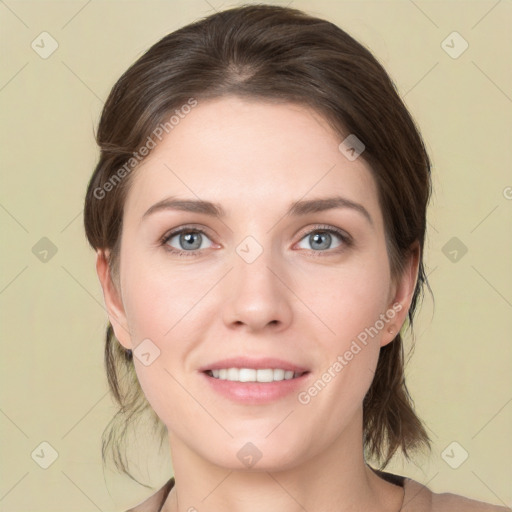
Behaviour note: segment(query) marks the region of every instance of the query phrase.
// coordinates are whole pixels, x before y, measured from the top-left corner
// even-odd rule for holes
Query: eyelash
[[[342,247],[332,250],[315,251],[311,250],[315,257],[324,257],[326,252],[328,255],[337,254],[345,248],[352,246],[353,242],[352,238],[347,234],[339,229],[328,226],[319,225],[314,228],[303,235],[300,240],[316,232],[327,233],[337,235],[342,241]],[[165,250],[180,257],[186,257],[195,256],[203,250],[201,249],[190,251],[185,251],[174,248],[167,245],[167,242],[175,236],[184,232],[189,233],[198,233],[207,237],[209,236],[205,231],[199,228],[185,226],[166,234],[160,239],[160,245],[164,247]]]

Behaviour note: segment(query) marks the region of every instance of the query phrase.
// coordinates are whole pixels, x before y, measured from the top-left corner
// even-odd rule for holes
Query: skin
[[[362,440],[362,401],[372,381],[381,347],[392,341],[405,319],[417,278],[418,252],[413,250],[402,275],[392,278],[386,247],[383,219],[371,170],[361,157],[351,162],[338,149],[341,139],[318,114],[304,106],[225,97],[199,103],[159,144],[137,170],[124,207],[119,287],[113,284],[104,251],[97,252],[97,269],[110,319],[120,344],[133,350],[147,337],[160,349],[160,356],[147,367],[134,357],[135,368],[146,397],[168,430],[176,484],[166,500],[163,511],[218,510],[256,511],[399,511],[404,491],[376,476],[364,462]],[[396,304],[402,309],[307,405],[299,403],[296,392],[267,404],[239,404],[220,395],[208,387],[197,368],[223,358],[242,355],[278,357],[306,367],[311,371],[302,390],[307,390],[349,347],[357,336]],[[191,224],[205,230],[198,255],[181,257],[168,252],[158,241],[172,229]],[[202,213],[165,210],[140,219],[152,205],[170,196],[219,202],[227,213],[223,220]],[[364,206],[373,222],[353,208],[338,208],[300,216],[284,215],[291,202],[326,197],[338,194]],[[235,250],[247,236],[252,236],[264,251],[249,265]],[[353,237],[351,246],[336,236],[316,243],[308,234],[318,234],[318,225],[338,228]],[[263,454],[255,466],[247,469],[236,454],[249,441]],[[166,246],[187,251],[177,235]]]

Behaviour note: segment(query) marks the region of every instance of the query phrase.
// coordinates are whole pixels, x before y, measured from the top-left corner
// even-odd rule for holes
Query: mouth
[[[271,403],[294,396],[308,383],[311,373],[310,371],[300,371],[281,368],[263,368],[229,367],[227,368],[215,368],[204,370],[199,373],[204,377],[206,385],[216,394],[220,395],[235,403],[246,405],[262,405]]]
[[[248,405],[267,404],[282,399],[287,399],[307,384],[312,374],[310,368],[282,359],[270,357],[253,357],[246,355],[211,362],[198,369],[207,387],[216,394],[224,397],[236,403]]]
[[[297,379],[310,372],[307,371],[298,371],[286,370],[282,368],[240,368],[232,367],[230,368],[220,368],[203,371],[205,374],[212,378],[219,380],[246,383],[269,383]]]

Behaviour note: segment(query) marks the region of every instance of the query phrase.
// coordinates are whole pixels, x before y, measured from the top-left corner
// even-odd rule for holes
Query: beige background
[[[169,32],[197,18],[236,4],[212,0],[150,2],[134,1],[31,2],[0,0],[2,66],[0,71],[1,159],[0,221],[3,228],[0,285],[1,328],[0,427],[1,434],[0,511],[123,511],[152,492],[113,472],[101,470],[100,434],[114,411],[103,370],[103,336],[106,320],[101,291],[95,272],[93,252],[84,241],[82,207],[86,185],[98,155],[92,136],[103,102],[118,76],[148,47]],[[512,109],[511,35],[512,1],[435,2],[431,1],[291,1],[290,5],[331,20],[369,47],[384,64],[421,128],[432,157],[435,192],[430,210],[426,260],[436,305],[427,293],[416,329],[416,349],[408,369],[408,384],[420,415],[428,425],[434,441],[432,456],[407,463],[395,460],[388,470],[414,477],[438,492],[449,491],[511,507],[512,345],[512,187],[510,130]],[[139,439],[138,457],[142,466],[138,476],[158,487],[170,477],[172,468],[165,452],[159,458]],[[470,45],[457,59],[448,56],[441,43],[456,30]],[[46,30],[60,46],[45,60],[30,46]],[[37,255],[41,238],[47,237],[58,250],[43,263]],[[455,441],[460,444],[445,457],[454,466],[466,450],[470,457],[455,470],[442,457],[443,450]],[[50,454],[46,441],[59,455],[46,470],[37,464]],[[463,42],[452,37],[446,41],[456,52]],[[461,244],[468,248],[462,256]]]

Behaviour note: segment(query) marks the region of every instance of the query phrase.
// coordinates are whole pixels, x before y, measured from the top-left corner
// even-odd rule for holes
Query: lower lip
[[[205,373],[201,372],[203,376],[214,391],[234,401],[246,404],[260,404],[267,403],[278,400],[294,392],[298,392],[305,384],[305,380],[309,377],[310,373],[306,373],[297,378],[279,381],[265,383],[255,382],[242,382],[223,380],[212,377]]]

